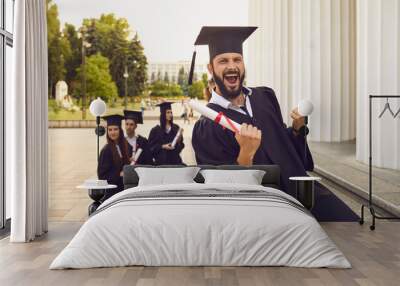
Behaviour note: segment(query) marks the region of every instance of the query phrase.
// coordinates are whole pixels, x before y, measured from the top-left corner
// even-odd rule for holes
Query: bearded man
[[[293,121],[291,127],[287,127],[283,121],[278,101],[273,90],[268,87],[247,87],[243,85],[245,77],[245,67],[243,59],[242,44],[257,27],[203,27],[194,45],[209,45],[210,57],[208,69],[216,84],[209,102],[207,106],[217,112],[221,112],[230,119],[242,125],[240,133],[234,133],[209,119],[202,116],[195,124],[192,136],[192,143],[195,153],[197,164],[205,164],[218,165],[225,164],[254,165],[278,164],[281,169],[281,184],[284,191],[289,192],[289,176],[306,176],[306,170],[313,170],[313,159],[304,137],[305,123],[305,118],[299,115],[297,109],[292,110],[291,117]]]

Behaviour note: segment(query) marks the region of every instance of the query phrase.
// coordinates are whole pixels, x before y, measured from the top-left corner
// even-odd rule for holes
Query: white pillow
[[[189,167],[167,168],[154,168],[138,167],[134,169],[138,175],[139,179],[138,186],[161,185],[170,184],[174,184],[195,183],[194,179],[200,169],[199,167]]]
[[[200,171],[205,180],[205,183],[229,183],[242,184],[257,185],[261,185],[264,176],[266,172],[261,170],[220,170],[210,169],[208,170],[204,170]]]

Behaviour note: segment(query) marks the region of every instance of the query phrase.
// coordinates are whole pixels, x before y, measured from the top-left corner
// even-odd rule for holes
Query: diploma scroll
[[[140,148],[136,151],[136,152],[134,156],[133,160],[130,165],[135,165],[141,154],[143,150]]]
[[[179,129],[171,144],[171,147],[175,148],[177,142],[179,137],[180,137],[183,131],[182,127],[181,129],[180,127]]]
[[[227,128],[235,133],[240,131],[241,127],[241,125],[234,121],[230,119],[221,113],[219,113],[204,105],[196,101],[192,100],[191,99],[188,103],[190,107],[197,111],[198,112],[202,115],[210,119],[224,127]]]

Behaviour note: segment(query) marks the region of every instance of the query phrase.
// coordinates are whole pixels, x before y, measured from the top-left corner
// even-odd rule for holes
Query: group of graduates
[[[123,169],[124,165],[176,165],[183,164],[180,154],[184,146],[182,132],[179,126],[173,123],[173,118],[171,102],[164,102],[158,105],[160,108],[160,124],[152,128],[148,139],[136,133],[137,125],[143,123],[143,116],[141,111],[124,110],[124,116],[115,114],[102,117],[107,123],[106,134],[107,142],[100,152],[97,171],[99,180],[107,180],[108,184],[113,184],[118,187],[109,191],[103,199],[104,200],[123,190]],[[124,119],[126,136],[121,126]]]
[[[225,116],[241,125],[241,129],[235,132],[223,127],[217,122],[203,116],[195,123],[192,134],[192,145],[197,164],[202,165],[231,165],[235,164],[244,166],[276,164],[281,167],[281,189],[291,194],[289,178],[295,176],[307,176],[306,170],[313,170],[313,159],[305,138],[305,118],[299,114],[297,108],[291,111],[290,116],[293,120],[292,125],[288,126],[283,122],[283,118],[277,98],[273,89],[266,87],[248,87],[244,86],[245,70],[242,43],[253,33],[257,27],[221,27],[207,26],[202,28],[196,40],[195,45],[209,45],[210,60],[208,70],[212,77],[213,81],[207,97],[208,101],[207,107],[219,114],[220,117]],[[160,124],[151,129],[148,141],[144,138],[135,134],[136,125],[142,123],[143,119],[141,113],[125,111],[125,117],[114,115],[106,117],[107,123],[107,144],[101,152],[98,169],[98,177],[118,186],[115,192],[123,191],[122,168],[126,164],[183,165],[180,153],[184,147],[182,135],[176,144],[172,144],[180,129],[178,125],[174,124],[170,101],[159,104],[161,112]],[[196,53],[193,54],[188,83],[192,82]],[[123,136],[120,121],[125,118],[127,137]],[[136,163],[134,158],[139,147],[144,150]],[[111,196],[113,192],[107,192],[107,196]]]

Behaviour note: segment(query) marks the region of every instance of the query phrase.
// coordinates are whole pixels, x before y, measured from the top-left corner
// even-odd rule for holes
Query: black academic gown
[[[164,144],[172,143],[179,129],[179,125],[173,124],[169,133],[164,130],[158,125],[152,128],[149,137],[149,144],[150,150],[155,161],[155,165],[183,165],[183,162],[180,156],[181,151],[184,147],[183,138],[179,139],[177,143],[174,150],[166,150],[161,147]]]
[[[102,149],[99,156],[99,161],[97,170],[98,178],[102,180],[107,180],[108,184],[118,185],[116,189],[107,189],[106,194],[101,201],[104,201],[113,195],[124,190],[123,177],[119,175],[123,168],[124,165],[121,158],[121,164],[116,165],[113,160],[111,145],[107,143]],[[132,148],[128,143],[128,154],[132,154]]]
[[[148,140],[144,137],[140,135],[138,135],[136,141],[136,149],[134,150],[138,150],[139,148],[143,150],[137,162],[136,161],[136,165],[153,165],[153,158],[149,147]],[[132,154],[129,155],[132,156]]]
[[[306,170],[313,170],[314,166],[312,156],[308,147],[305,142],[304,137],[294,135],[291,127],[287,128],[283,121],[279,104],[273,90],[266,87],[260,87],[256,88],[252,88],[252,93],[249,97],[253,115],[252,117],[230,109],[226,109],[218,105],[210,103],[206,106],[218,112],[222,112],[230,118],[240,124],[245,123],[252,124],[262,131],[262,135],[261,144],[254,157],[253,162],[254,165],[271,164],[276,164],[280,166],[281,170],[281,186],[284,191],[293,194],[293,190],[289,189],[289,177],[294,176],[306,176]],[[201,117],[196,123],[193,130],[192,139],[192,143],[195,153],[197,164],[209,164],[213,165],[230,164],[237,164],[237,158],[239,154],[240,147],[236,140],[233,132],[227,129],[205,117]]]

